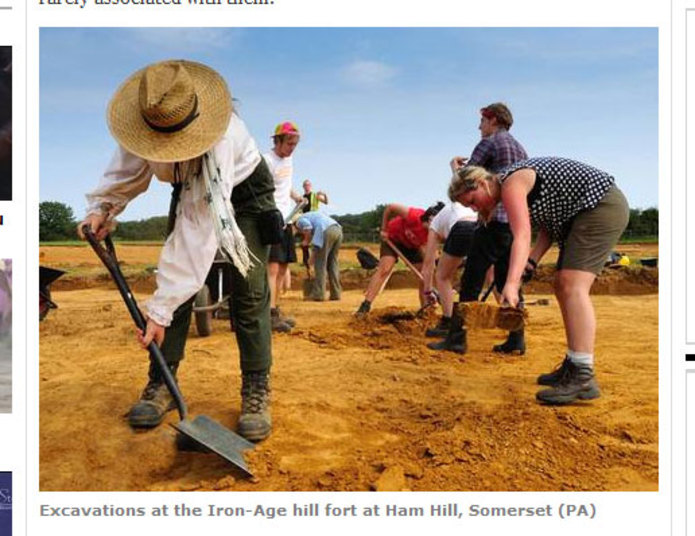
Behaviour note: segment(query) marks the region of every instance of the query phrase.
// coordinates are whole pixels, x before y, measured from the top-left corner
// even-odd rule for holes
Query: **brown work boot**
[[[253,442],[261,441],[270,435],[272,426],[270,412],[270,381],[268,371],[260,371],[256,372],[243,372],[241,393],[242,397],[242,409],[237,425],[237,431],[240,435]]]
[[[281,318],[279,312],[278,308],[271,308],[270,312],[271,318],[271,330],[275,332],[286,333],[291,331],[292,327]]]
[[[150,364],[149,380],[138,401],[131,409],[128,414],[128,421],[130,426],[134,428],[153,428],[159,425],[163,420],[167,412],[176,408],[175,402],[166,385],[162,376],[153,364]],[[176,371],[178,367],[178,363],[169,365],[176,379]]]

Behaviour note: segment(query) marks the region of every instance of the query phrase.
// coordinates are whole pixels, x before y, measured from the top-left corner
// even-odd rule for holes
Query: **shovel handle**
[[[104,240],[105,248],[98,240],[88,225],[82,226],[82,231],[87,241],[108,270],[117,286],[120,293],[131,316],[137,327],[144,332],[146,328],[146,321],[135,300],[119,267],[113,243],[109,234]],[[150,358],[162,375],[165,383],[176,403],[180,419],[185,420],[187,416],[187,407],[180,390],[172,373],[160,349],[153,340],[148,347]]]
[[[421,282],[424,282],[424,278],[417,268],[410,262],[400,250],[393,242],[393,241],[386,237],[385,241],[388,245],[406,265],[410,269],[412,273],[416,275]]]

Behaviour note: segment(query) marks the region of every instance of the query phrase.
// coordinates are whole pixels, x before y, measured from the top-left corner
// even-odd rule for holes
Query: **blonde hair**
[[[482,167],[474,166],[466,166],[457,170],[452,178],[448,191],[449,200],[456,201],[456,197],[468,191],[476,190],[479,186],[483,186],[488,194],[492,195],[490,188],[490,184],[494,178],[494,175],[490,173]]]
[[[477,166],[466,166],[458,170],[452,178],[448,190],[448,197],[453,202],[457,202],[457,197],[467,192],[476,190],[481,186],[489,196],[493,198],[498,198],[500,193],[499,185],[497,181],[496,175],[489,172],[484,168]],[[481,211],[480,216],[487,221],[491,214],[483,214]]]

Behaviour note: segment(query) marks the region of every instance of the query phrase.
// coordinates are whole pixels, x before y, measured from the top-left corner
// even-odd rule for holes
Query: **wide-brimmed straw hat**
[[[205,153],[221,139],[228,127],[233,106],[230,92],[223,78],[214,70],[200,63],[182,60],[169,60],[152,64],[134,73],[120,86],[110,101],[107,114],[109,129],[118,142],[128,151],[147,160],[158,162],[172,162],[189,160]]]

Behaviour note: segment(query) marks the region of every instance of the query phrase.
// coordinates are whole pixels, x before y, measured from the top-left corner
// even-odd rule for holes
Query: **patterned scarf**
[[[225,192],[213,149],[202,156],[202,165],[201,173],[205,190],[205,197],[214,226],[219,249],[226,259],[234,265],[245,278],[249,271],[254,265],[254,261],[261,262],[250,250],[243,234],[235,221],[234,212],[231,202],[231,191]]]

